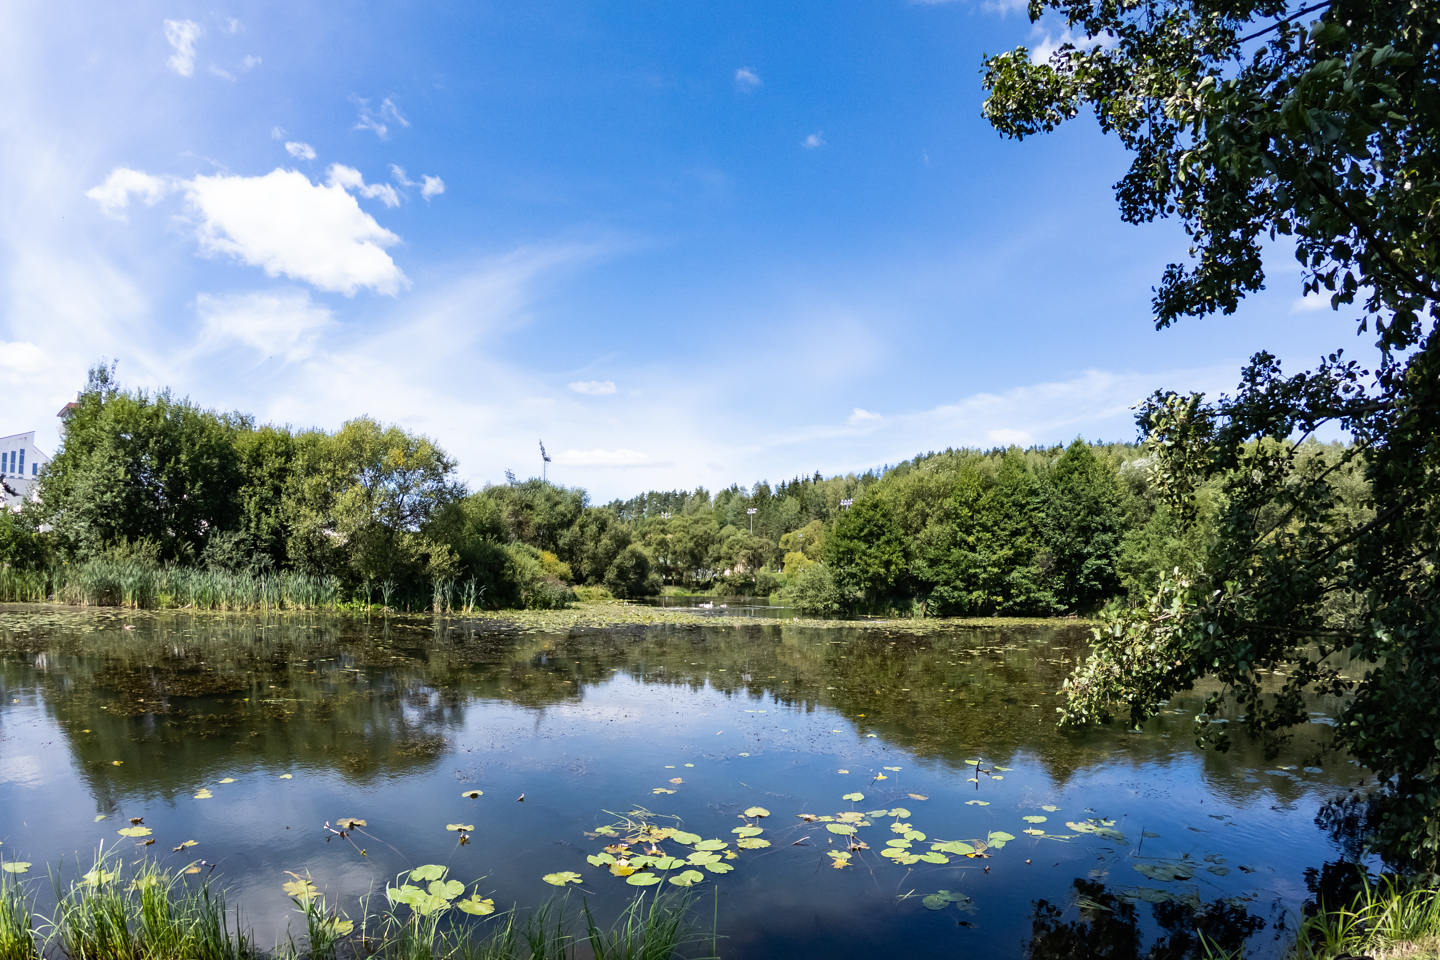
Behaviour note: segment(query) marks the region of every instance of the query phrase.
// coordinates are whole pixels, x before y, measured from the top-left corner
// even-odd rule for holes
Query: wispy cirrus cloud
[[[357,97],[352,99],[360,111],[353,129],[373,131],[380,140],[388,139],[392,124],[397,124],[402,127],[410,127],[410,122],[404,115],[391,97],[385,97],[377,107],[372,107],[369,100]]]
[[[196,43],[203,33],[201,25],[191,20],[167,20],[163,22],[164,35],[173,52],[166,62],[168,67],[178,75],[187,78],[193,76],[196,56]]]
[[[737,69],[734,75],[734,82],[737,88],[743,92],[752,92],[763,85],[763,81],[753,68],[745,66]]]
[[[568,384],[568,389],[575,393],[588,396],[604,396],[616,394],[617,389],[616,384],[609,380],[601,381],[592,380],[588,381],[575,381]]]

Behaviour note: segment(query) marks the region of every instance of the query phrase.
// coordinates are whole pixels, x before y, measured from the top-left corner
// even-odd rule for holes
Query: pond
[[[834,628],[775,621],[581,629],[557,634],[487,622],[122,613],[45,607],[0,607],[0,855],[70,878],[100,844],[177,867],[202,857],[266,945],[297,919],[283,883],[300,873],[353,913],[358,897],[383,890],[400,871],[434,862],[504,906],[528,909],[563,894],[613,916],[638,890],[606,860],[610,826],[627,817],[680,831],[655,846],[700,877],[692,891],[726,958],[926,956],[1063,957],[1114,939],[1120,957],[1162,943],[1185,955],[1196,912],[1250,936],[1247,957],[1278,956],[1307,889],[1307,870],[1338,859],[1342,851],[1314,821],[1319,807],[1357,776],[1344,760],[1316,767],[1311,756],[1329,730],[1324,702],[1284,755],[1268,759],[1241,741],[1226,755],[1197,752],[1190,723],[1201,697],[1177,701],[1141,732],[1056,729],[1057,690],[1087,645],[1081,625],[893,630],[880,623]],[[568,871],[580,877],[565,893],[542,878]],[[366,821],[344,837],[335,830],[345,817]],[[120,835],[142,817],[146,838]]]

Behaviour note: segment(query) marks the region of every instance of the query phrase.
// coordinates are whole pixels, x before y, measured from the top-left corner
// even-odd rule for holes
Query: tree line
[[[261,425],[245,414],[211,412],[170,394],[120,389],[112,368],[96,367],[67,418],[62,448],[40,477],[39,496],[0,525],[0,562],[19,569],[101,564],[196,569],[249,577],[301,574],[333,584],[324,595],[398,608],[557,607],[574,600],[576,587],[601,587],[624,599],[675,591],[774,597],[812,615],[1044,616],[1091,612],[1114,600],[1147,596],[1164,572],[1193,562],[1208,538],[1204,515],[1183,524],[1158,494],[1145,450],[1135,445],[1073,443],[1063,448],[948,450],[857,475],[810,475],[719,490],[653,491],[603,505],[591,505],[585,491],[530,478],[470,491],[456,479],[456,462],[431,440],[362,416],[331,432]],[[1308,456],[1343,466],[1343,447],[1311,443]],[[1364,485],[1351,465],[1340,497],[1360,503]]]

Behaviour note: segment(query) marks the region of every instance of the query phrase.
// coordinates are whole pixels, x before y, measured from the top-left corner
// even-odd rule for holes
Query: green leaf
[[[845,823],[828,823],[825,828],[830,832],[839,835],[849,836],[854,834],[856,831],[852,825]]]
[[[842,795],[842,799],[851,802],[857,803],[863,801],[866,796],[862,793],[857,791]]]
[[[448,871],[446,866],[435,864],[427,864],[415,868],[411,871],[409,876],[412,881],[421,882],[443,879]]]
[[[454,905],[463,912],[475,916],[486,916],[494,913],[496,909],[493,899],[481,899],[477,894],[473,894],[468,898],[460,901]]]
[[[704,874],[699,871],[691,870],[687,870],[668,878],[669,882],[677,886],[686,887],[692,886],[704,880]]]
[[[661,877],[654,873],[650,872],[640,872],[631,875],[626,878],[626,883],[633,886],[649,886],[661,882]]]
[[[767,817],[771,815],[770,811],[763,807],[757,806],[753,806],[746,809],[744,812],[745,817],[758,818]]]
[[[18,861],[0,861],[0,871],[11,874],[23,874],[29,871],[32,865],[32,862]]]
[[[564,886],[567,884],[577,884],[581,882],[582,878],[580,874],[572,871],[563,871],[543,875],[542,880],[547,883],[556,886]]]

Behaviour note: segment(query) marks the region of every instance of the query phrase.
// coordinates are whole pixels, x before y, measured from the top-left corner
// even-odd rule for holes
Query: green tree
[[[1377,352],[1370,370],[1333,352],[1313,370],[1287,375],[1268,353],[1253,357],[1235,394],[1210,403],[1200,396],[1156,395],[1142,410],[1159,491],[1184,523],[1196,514],[1196,492],[1213,483],[1220,501],[1214,536],[1193,571],[1167,580],[1150,603],[1115,619],[1099,632],[1093,655],[1070,682],[1069,720],[1101,719],[1121,707],[1135,723],[1153,714],[1169,695],[1209,676],[1226,692],[1211,699],[1210,716],[1233,698],[1252,733],[1272,739],[1307,718],[1305,696],[1316,691],[1351,695],[1335,727],[1336,742],[1373,773],[1360,804],[1368,837],[1395,864],[1428,873],[1440,872],[1440,591],[1440,347],[1435,338],[1440,271],[1440,5],[1427,0],[1332,0],[1295,11],[1279,0],[1175,0],[1141,5],[1094,0],[1030,0],[1031,18],[1056,9],[1076,34],[1104,40],[1063,45],[1046,63],[1033,63],[1023,48],[987,60],[985,113],[1000,132],[1017,138],[1052,129],[1087,106],[1134,158],[1116,190],[1122,217],[1131,222],[1177,217],[1191,239],[1190,259],[1167,266],[1153,297],[1157,325],[1234,309],[1264,283],[1266,246],[1282,237],[1301,265],[1299,293],[1323,296],[1362,332],[1373,331]],[[1337,481],[1352,460],[1363,464],[1370,496],[1360,511],[1342,507]],[[1335,462],[1305,455],[1303,438],[1337,428],[1355,441]],[[1224,745],[1222,726],[1201,724],[1203,738]],[[1265,681],[1271,669],[1286,676],[1277,689]],[[1346,657],[1365,666],[1342,674]]]
[[[830,572],[846,606],[855,609],[873,610],[897,602],[903,593],[908,566],[904,539],[892,510],[883,496],[873,494],[859,498],[833,521],[824,541],[823,562]]]
[[[659,577],[653,572],[649,555],[639,545],[631,544],[619,553],[607,571],[604,580],[605,585],[617,598],[632,599],[655,595],[660,592]]]
[[[214,533],[234,528],[239,511],[235,495],[242,476],[232,440],[232,423],[168,393],[122,392],[115,381],[113,367],[93,367],[86,386],[66,420],[61,448],[40,479],[39,520],[50,527],[63,555],[83,559],[120,544],[148,540],[157,545],[162,560],[197,559]]]
[[[1112,463],[1095,455],[1089,445],[1078,439],[1067,448],[1047,478],[1045,540],[1050,556],[1051,572],[1057,603],[1069,610],[1090,610],[1115,595],[1119,587],[1116,563],[1127,524],[1125,493]]]

